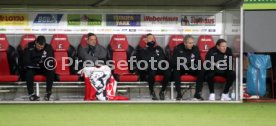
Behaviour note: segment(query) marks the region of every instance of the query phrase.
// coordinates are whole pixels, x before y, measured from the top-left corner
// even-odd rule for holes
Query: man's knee
[[[26,72],[25,78],[28,79],[29,78],[33,78],[33,77],[35,73],[33,72],[35,71],[31,69],[27,69]]]
[[[227,74],[227,78],[230,79],[235,80],[236,78],[236,73],[233,71],[229,71]]]
[[[214,79],[215,75],[215,73],[211,72],[209,73],[207,73],[205,77],[206,81],[212,81]]]

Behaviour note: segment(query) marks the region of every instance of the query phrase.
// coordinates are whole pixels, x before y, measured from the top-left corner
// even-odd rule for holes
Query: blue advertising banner
[[[106,17],[106,25],[109,26],[141,26],[141,15],[125,14],[107,14]]]
[[[60,22],[63,15],[64,14],[37,14],[36,18],[35,18],[33,23],[59,23]]]

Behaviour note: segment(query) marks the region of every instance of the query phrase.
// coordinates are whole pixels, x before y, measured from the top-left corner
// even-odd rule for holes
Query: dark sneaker
[[[46,95],[45,93],[44,99],[45,101],[49,101],[50,99],[51,93],[47,93]]]
[[[155,92],[152,92],[150,95],[152,96],[152,100],[158,100],[157,95],[156,97]]]
[[[160,99],[161,100],[165,100],[165,95],[164,91],[160,91],[159,95]]]
[[[32,101],[39,101],[40,97],[39,98],[36,94],[32,94],[34,95],[29,96],[29,100]]]
[[[199,101],[203,101],[204,100],[201,96],[200,94],[195,94],[193,100]]]
[[[177,94],[176,100],[182,100],[182,95],[179,91]]]

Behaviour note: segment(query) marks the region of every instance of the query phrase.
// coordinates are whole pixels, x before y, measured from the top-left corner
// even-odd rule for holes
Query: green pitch
[[[245,103],[243,104],[12,104],[0,105],[0,126],[179,126],[252,126],[276,126],[276,103]]]

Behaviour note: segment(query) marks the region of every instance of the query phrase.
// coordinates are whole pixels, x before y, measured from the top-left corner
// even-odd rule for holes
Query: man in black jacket
[[[181,100],[182,98],[180,83],[180,78],[182,74],[188,74],[193,75],[197,77],[196,86],[196,91],[194,97],[195,100],[203,100],[203,98],[201,96],[202,85],[203,83],[204,70],[200,70],[198,67],[198,63],[200,62],[201,64],[201,59],[198,47],[194,45],[194,38],[190,35],[186,35],[184,39],[184,43],[177,46],[174,50],[173,56],[171,64],[173,65],[174,71],[174,78],[177,95],[176,100]],[[186,63],[184,65],[180,65],[179,63],[183,63],[182,62]]]
[[[208,83],[209,89],[210,91],[209,100],[213,101],[215,100],[214,85],[214,77],[218,75],[222,76],[226,78],[226,84],[224,88],[223,92],[221,96],[221,100],[226,101],[232,100],[230,99],[228,92],[229,94],[229,89],[232,85],[236,78],[235,72],[232,69],[232,58],[233,56],[232,51],[228,46],[227,48],[227,44],[226,40],[222,39],[220,39],[216,42],[216,46],[210,49],[207,53],[206,57],[206,61],[211,61],[210,63],[206,64],[206,65],[209,70],[206,71],[206,80]]]
[[[53,50],[51,46],[47,44],[46,45],[46,40],[44,36],[38,36],[36,40],[35,41],[28,44],[28,49],[27,47],[24,51],[24,57],[25,63],[24,63],[26,70],[26,80],[29,97],[30,102],[31,101],[35,101],[39,100],[39,98],[34,92],[33,86],[34,76],[36,74],[41,74],[46,76],[46,85],[47,85],[46,89],[46,93],[44,97],[44,100],[48,101],[51,95],[52,86],[54,79],[55,75],[54,70],[46,66],[45,65],[44,61],[50,58],[53,58]],[[54,65],[54,61],[53,61],[46,63],[47,65],[52,66]]]
[[[152,100],[158,100],[157,96],[156,96],[154,91],[155,75],[160,74],[162,74],[164,77],[163,84],[162,82],[162,87],[159,93],[160,100],[164,100],[165,98],[165,93],[164,93],[169,82],[171,74],[171,70],[169,67],[169,63],[165,55],[163,50],[160,46],[156,45],[156,41],[154,36],[151,34],[147,34],[146,47],[146,48],[140,50],[138,56],[139,58],[140,56],[140,60],[146,61],[148,65],[147,66],[146,73],[148,77],[147,76],[147,81],[149,85],[149,87],[150,95],[152,96]],[[151,62],[153,61],[154,58],[155,62]]]

